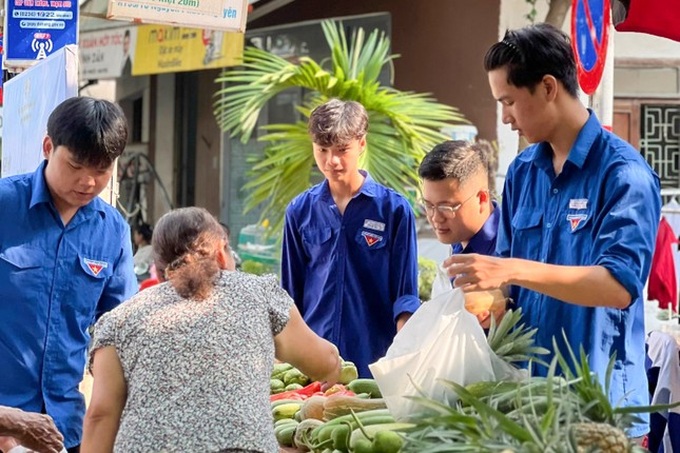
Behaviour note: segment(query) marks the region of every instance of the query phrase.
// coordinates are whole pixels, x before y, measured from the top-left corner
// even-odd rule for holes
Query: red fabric
[[[155,285],[159,283],[159,280],[155,278],[150,278],[143,280],[140,284],[139,289],[140,291],[147,288]]]
[[[652,261],[648,287],[648,300],[658,300],[660,308],[667,309],[670,303],[674,311],[677,311],[677,283],[673,253],[673,246],[679,242],[674,233],[672,228],[665,218],[662,218],[659,227]]]
[[[627,19],[614,27],[618,31],[642,32],[671,39],[676,41],[680,41],[680,0],[630,0]]]

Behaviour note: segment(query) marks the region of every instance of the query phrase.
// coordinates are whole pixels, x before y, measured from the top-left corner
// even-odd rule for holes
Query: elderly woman
[[[273,276],[260,277],[235,271],[227,238],[221,226],[205,209],[192,207],[171,211],[160,219],[154,231],[153,244],[156,267],[166,282],[145,290],[100,319],[96,326],[89,364],[95,381],[85,422],[81,452],[170,452],[177,451],[274,453],[278,451],[273,429],[269,397],[269,378],[275,358],[292,364],[314,379],[333,384],[339,376],[340,361],[336,347],[313,333],[304,322],[292,301]]]

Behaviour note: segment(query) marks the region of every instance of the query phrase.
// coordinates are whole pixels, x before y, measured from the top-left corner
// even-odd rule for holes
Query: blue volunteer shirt
[[[497,234],[500,215],[500,211],[496,201],[492,201],[494,209],[481,228],[468,242],[467,246],[463,247],[461,243],[452,244],[452,254],[467,254],[472,253],[486,255],[494,255],[496,248]]]
[[[554,336],[562,352],[566,354],[562,334],[563,330],[575,354],[582,346],[588,356],[589,366],[603,381],[611,354],[616,354],[609,397],[612,404],[622,406],[645,405],[649,403],[645,365],[645,338],[643,308],[643,286],[649,273],[659,220],[661,203],[658,178],[639,153],[626,142],[602,128],[593,112],[578,135],[560,175],[555,176],[550,145],[543,143],[531,146],[516,157],[509,169],[505,185],[497,247],[499,255],[561,265],[603,265],[631,295],[632,303],[624,310],[602,307],[590,308],[567,303],[524,288],[512,287],[511,295],[522,311],[529,326],[539,328],[535,339],[539,345],[551,350]],[[635,424],[628,434],[633,437],[643,436],[648,430],[648,418],[645,414],[643,421]],[[546,369],[538,366],[533,372],[545,376]]]
[[[2,218],[0,225],[0,317],[3,321],[0,331],[0,356],[2,360],[2,377],[0,381],[0,404],[38,413],[44,411],[52,417],[65,438],[67,449],[80,443],[85,406],[78,387],[84,373],[86,352],[89,340],[88,327],[103,313],[110,310],[135,293],[137,286],[133,268],[129,227],[114,208],[97,198],[79,210],[65,228],[53,204],[43,175],[45,160],[34,173],[0,179],[0,206]]]
[[[308,325],[319,335],[335,344],[345,360],[353,361],[357,365],[360,376],[370,377],[369,365],[384,356],[396,333],[396,318],[403,313],[413,313],[419,307],[415,216],[406,199],[394,191],[376,183],[368,174],[362,171],[366,178],[359,193],[354,196],[347,206],[344,215],[340,215],[326,180],[293,199],[286,211],[282,261],[282,285],[294,300]]]

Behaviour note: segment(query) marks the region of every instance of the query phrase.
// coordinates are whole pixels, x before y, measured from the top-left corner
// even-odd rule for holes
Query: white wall
[[[680,59],[680,42],[675,41],[642,33],[624,32],[615,32],[614,37],[615,59],[627,58],[646,59]]]

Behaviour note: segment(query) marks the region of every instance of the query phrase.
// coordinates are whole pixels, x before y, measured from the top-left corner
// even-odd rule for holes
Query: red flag
[[[615,25],[616,31],[631,32],[641,32],[671,39],[676,41],[680,41],[680,0],[629,0],[629,2],[623,1],[619,3],[628,3],[627,10],[627,16],[623,21]]]

